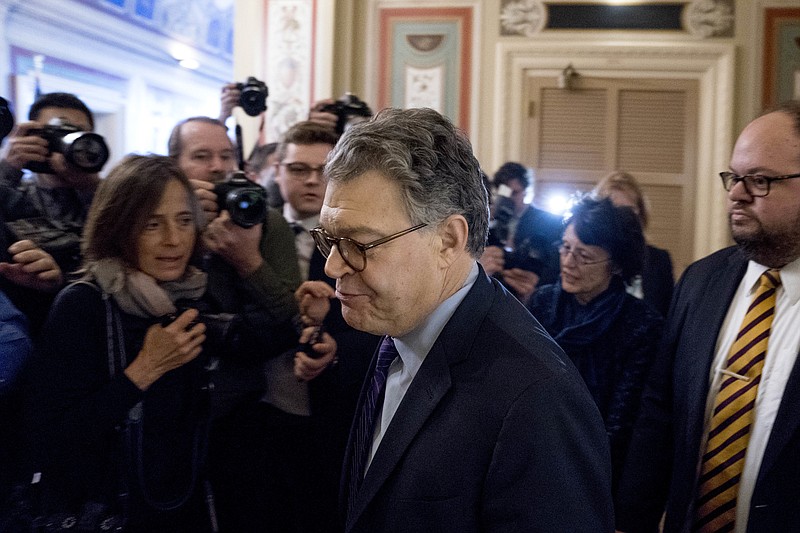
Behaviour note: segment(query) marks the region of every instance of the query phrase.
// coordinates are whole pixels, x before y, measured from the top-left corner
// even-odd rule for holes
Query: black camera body
[[[258,116],[267,109],[266,100],[269,94],[267,85],[262,81],[254,77],[250,76],[245,83],[237,83],[237,87],[240,91],[239,106],[250,116]]]
[[[538,247],[528,239],[513,246],[508,242],[509,225],[514,215],[515,209],[514,203],[510,196],[510,192],[500,187],[497,192],[492,210],[493,216],[490,222],[489,233],[487,241],[487,246],[498,246],[504,250],[504,269],[518,268],[536,273],[540,276],[546,263]]]
[[[330,113],[337,115],[336,131],[340,136],[344,131],[346,126],[352,119],[357,117],[368,118],[373,115],[372,111],[367,104],[351,93],[345,93],[341,98],[331,104],[328,104],[320,108],[320,111]]]
[[[249,228],[265,221],[268,207],[266,190],[256,183],[248,179],[242,171],[235,171],[224,181],[216,184],[213,191],[217,196],[218,209],[228,211],[233,222],[243,228]]]
[[[14,126],[14,117],[9,102],[0,96],[0,142],[2,142],[7,135],[11,132]]]
[[[47,125],[40,129],[30,130],[29,135],[37,135],[48,141],[48,149],[50,153],[62,153],[66,161],[72,166],[84,172],[99,172],[109,159],[109,150],[103,137],[96,133],[80,131],[78,127],[63,121],[58,118],[53,118]],[[39,173],[50,173],[54,172],[48,161],[40,162],[31,161],[26,164],[24,168]]]
[[[175,320],[181,314],[191,308],[196,308],[200,311],[196,319],[185,328],[190,329],[198,323],[203,323],[206,327],[205,335],[206,339],[203,344],[204,352],[208,357],[217,357],[225,353],[236,353],[240,344],[241,323],[242,319],[240,315],[231,313],[219,313],[207,312],[207,305],[199,301],[179,300],[176,304],[176,313],[166,315],[161,318],[161,327],[166,327]]]

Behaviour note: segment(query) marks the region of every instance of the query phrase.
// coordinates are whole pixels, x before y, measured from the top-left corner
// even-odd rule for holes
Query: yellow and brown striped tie
[[[702,458],[701,472],[698,484],[697,519],[695,523],[695,530],[703,533],[732,531],[735,523],[736,505],[740,477],[743,469],[753,416],[753,412],[775,311],[776,292],[780,282],[779,270],[767,270],[760,278],[758,287],[733,344],[724,369],[722,382],[715,399],[705,453]]]

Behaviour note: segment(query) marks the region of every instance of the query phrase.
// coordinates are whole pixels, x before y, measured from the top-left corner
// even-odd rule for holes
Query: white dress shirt
[[[751,429],[737,500],[735,533],[746,533],[751,499],[764,453],[787,382],[800,349],[800,258],[780,269],[781,285],[777,290],[775,315],[771,328],[766,357],[758,390],[754,411],[754,419]],[[759,276],[769,268],[750,261],[746,272],[738,288],[719,333],[715,357],[711,367],[710,386],[706,407],[704,439],[700,452],[702,457],[710,424],[714,401],[722,380],[721,372],[758,284]]]
[[[283,216],[290,225],[300,224],[305,231],[295,235],[295,243],[299,266],[302,280],[308,280],[310,267],[310,260],[314,250],[315,246],[314,240],[309,231],[319,225],[319,214],[303,219],[296,218],[296,214],[287,202],[283,207]]]

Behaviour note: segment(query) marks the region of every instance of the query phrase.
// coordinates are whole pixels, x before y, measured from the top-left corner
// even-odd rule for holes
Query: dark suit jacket
[[[719,331],[736,290],[746,270],[748,260],[734,247],[730,247],[690,265],[677,286],[667,322],[664,341],[643,397],[642,406],[618,494],[617,509],[617,528],[628,533],[655,531],[666,501],[665,533],[690,531],[697,489],[697,472],[709,385],[708,380]],[[753,533],[800,532],[800,415],[800,358],[789,379],[764,456],[752,498],[747,532]]]
[[[667,251],[648,244],[646,246],[642,272],[642,287],[645,301],[649,303],[665,317],[668,312],[673,292],[674,285],[673,268],[670,256]]]
[[[576,369],[538,323],[497,281],[487,277],[481,268],[478,279],[439,336],[411,384],[383,438],[360,488],[353,515],[347,518],[347,532],[475,532],[479,531],[600,532],[613,530],[610,496],[610,464],[607,440],[599,414]],[[347,460],[343,476],[342,507],[346,509],[349,465]],[[352,457],[352,432],[347,457]]]

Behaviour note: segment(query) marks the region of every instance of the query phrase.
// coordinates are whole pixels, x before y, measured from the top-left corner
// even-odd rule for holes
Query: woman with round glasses
[[[647,372],[655,355],[662,328],[661,315],[648,304],[627,293],[625,283],[641,271],[644,238],[634,212],[628,207],[615,207],[609,199],[598,200],[586,198],[575,205],[565,228],[560,249],[560,282],[538,288],[528,308],[563,349],[579,370],[603,417],[610,443],[612,458],[612,485],[615,489],[627,450]]]

